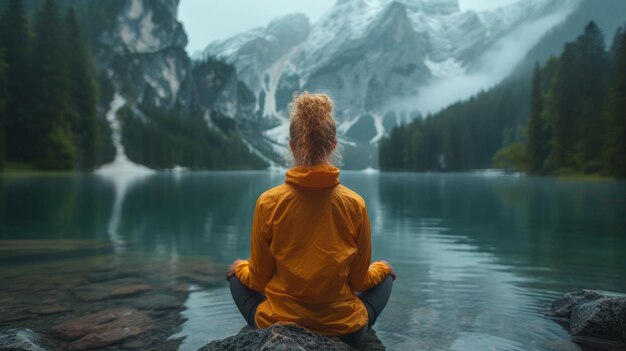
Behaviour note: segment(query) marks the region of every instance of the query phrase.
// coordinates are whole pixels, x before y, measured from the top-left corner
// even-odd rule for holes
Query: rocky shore
[[[3,290],[0,296],[0,350],[84,350],[88,349],[125,350],[177,350],[182,340],[170,338],[179,331],[184,319],[181,313],[188,295],[193,288],[204,289],[225,284],[222,267],[215,266],[206,259],[191,260],[174,264],[167,262],[144,261],[140,258],[125,259],[118,264],[109,254],[96,259],[86,258],[58,261],[35,262],[13,266],[3,265],[0,275],[1,280],[11,284],[3,284]]]
[[[172,337],[179,332],[185,320],[182,313],[190,293],[224,286],[223,267],[214,264],[205,258],[171,261],[148,260],[140,255],[111,255],[106,253],[93,257],[93,248],[73,243],[70,250],[66,247],[55,247],[52,257],[59,257],[58,251],[79,255],[85,248],[90,256],[59,260],[26,261],[23,255],[18,265],[6,260],[0,268],[0,280],[6,282],[0,295],[0,351],[27,351],[104,349],[113,351],[140,350],[178,350],[184,340]],[[626,295],[592,290],[566,294],[552,304],[549,316],[568,330],[573,340],[587,350],[626,350]],[[207,344],[198,351],[227,350],[352,350],[338,339],[321,336],[295,325],[277,325],[263,330],[243,329],[236,335],[217,341],[206,340]],[[371,330],[358,349],[362,351],[376,351],[386,349]],[[17,258],[17,249],[10,254]]]

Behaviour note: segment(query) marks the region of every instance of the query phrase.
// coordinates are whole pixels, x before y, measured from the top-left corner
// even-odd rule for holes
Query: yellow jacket
[[[390,272],[390,268],[382,262],[375,262],[370,265],[371,253],[370,222],[364,200],[357,194],[339,183],[339,169],[328,165],[318,165],[311,167],[296,167],[287,171],[285,183],[266,191],[257,200],[252,226],[250,259],[237,265],[235,272],[238,279],[249,288],[266,293],[267,298],[257,308],[255,319],[258,328],[264,328],[279,322],[292,322],[324,335],[343,335],[356,331],[368,323],[367,312],[362,302],[355,295],[355,291],[364,291],[380,283]]]

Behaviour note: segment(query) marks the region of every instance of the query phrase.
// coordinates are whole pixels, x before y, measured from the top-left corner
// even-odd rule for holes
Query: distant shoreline
[[[365,169],[341,169],[342,172],[350,174],[362,174],[366,175],[389,174],[412,174],[427,175],[464,174],[489,177],[515,177],[528,176],[550,178],[560,181],[575,182],[599,182],[616,181],[620,179],[597,174],[541,175],[528,174],[520,171],[495,169],[481,169],[461,171],[382,171],[369,167]],[[73,170],[56,171],[54,170],[41,170],[30,166],[32,167],[9,167],[0,172],[0,177],[5,176],[82,176],[99,175],[104,177],[127,176],[148,176],[151,174],[117,173],[100,174],[96,171],[84,172]],[[225,173],[241,172],[242,173],[256,172],[263,173],[284,173],[288,168],[277,169],[207,169],[185,170],[181,171],[172,169],[154,170],[154,175],[158,174]]]

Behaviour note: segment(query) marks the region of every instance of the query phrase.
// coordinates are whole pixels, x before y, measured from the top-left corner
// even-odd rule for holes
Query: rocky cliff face
[[[119,90],[129,92],[137,104],[141,105],[145,104],[156,107],[169,108],[176,106],[189,108],[195,99],[194,85],[191,76],[191,62],[185,51],[187,38],[182,26],[177,20],[177,12],[178,0],[161,0],[155,1],[131,0],[123,2],[118,13],[113,13],[115,24],[100,34],[95,47],[95,56],[99,68],[104,68],[110,79]]]
[[[234,67],[218,60],[207,58],[194,63],[192,70],[192,75],[196,88],[197,107],[202,111],[204,119],[210,126],[227,134],[236,130],[251,151],[271,165],[278,166],[285,162],[280,150],[274,148],[272,141],[265,136],[261,131],[268,126],[260,124],[266,120],[257,118],[256,110],[257,100],[251,90],[240,79]]]
[[[521,1],[505,8],[482,12],[461,11],[457,0],[436,1],[432,0],[341,0],[317,23],[310,25],[301,14],[277,18],[266,28],[259,28],[208,45],[203,55],[219,57],[234,65],[244,81],[252,90],[258,102],[255,108],[258,115],[279,125],[263,133],[278,145],[286,145],[288,136],[286,130],[287,104],[293,90],[325,91],[331,94],[337,105],[336,116],[340,124],[339,131],[346,148],[365,148],[375,152],[375,144],[395,125],[408,119],[407,108],[395,103],[418,95],[420,88],[437,80],[477,71],[485,53],[499,40],[529,22],[577,5],[577,0],[550,1],[546,0]],[[375,156],[371,156],[354,164],[348,159],[348,166],[362,168],[375,162]]]
[[[256,131],[260,130],[253,118],[257,99],[239,78],[239,74],[230,66],[214,60],[193,63],[186,53],[187,37],[183,27],[177,18],[178,0],[114,0],[87,6],[99,6],[94,10],[85,10],[85,3],[68,1],[68,5],[82,7],[83,21],[88,29],[97,68],[104,73],[113,87],[104,100],[122,101],[121,105],[129,108],[131,113],[121,111],[130,117],[149,124],[152,135],[144,137],[156,138],[155,133],[160,135],[158,122],[150,124],[156,112],[160,115],[173,115],[203,118],[209,127],[231,141],[238,138],[234,133],[245,136],[249,141],[242,140],[250,151],[258,155],[270,164],[280,159],[271,149],[265,137]],[[139,169],[128,162],[142,163],[141,159],[124,156],[124,145],[117,144],[115,160],[105,168],[114,171],[122,166],[126,169]],[[124,144],[124,127],[111,124],[112,140],[119,140]],[[135,156],[139,155],[146,146],[135,146]],[[90,25],[97,15],[107,19],[98,21],[96,25]],[[120,120],[115,110],[108,122]],[[134,123],[134,135],[140,135],[138,124]],[[108,110],[110,101],[102,101],[103,109]],[[223,141],[217,140],[213,145],[226,145]],[[173,161],[172,167],[180,163]]]

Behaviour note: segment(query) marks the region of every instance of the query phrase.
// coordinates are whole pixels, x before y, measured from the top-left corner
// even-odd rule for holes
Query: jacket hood
[[[340,172],[338,168],[330,165],[323,164],[323,165],[308,166],[306,167],[300,166],[289,169],[285,174],[286,178],[285,182],[291,184],[302,187],[311,188],[327,188],[339,184],[339,176]]]

